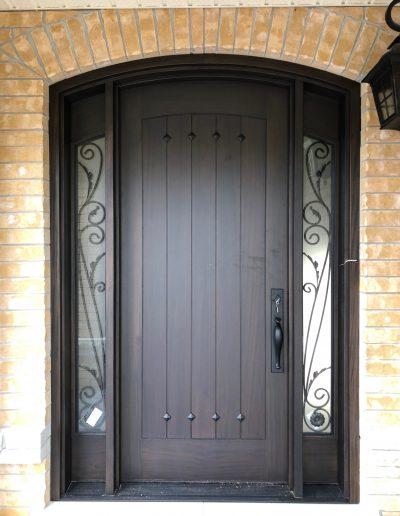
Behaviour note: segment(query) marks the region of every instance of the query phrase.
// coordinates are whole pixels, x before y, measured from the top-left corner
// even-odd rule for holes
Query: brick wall
[[[0,12],[0,424],[5,437],[6,449],[0,452],[0,514],[23,515],[49,499],[50,358],[48,137],[48,85],[72,75],[118,62],[157,55],[194,52],[236,53],[270,57],[304,64],[360,80],[385,51],[393,36],[384,24],[384,7],[314,8],[181,9],[33,12]],[[362,325],[361,366],[362,501],[386,511],[400,511],[400,444],[398,436],[400,424],[400,133],[379,130],[377,118],[368,88],[363,86],[362,104],[361,237],[361,321]]]

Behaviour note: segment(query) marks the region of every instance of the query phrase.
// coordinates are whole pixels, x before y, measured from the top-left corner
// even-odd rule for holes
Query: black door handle
[[[281,358],[280,360],[283,341],[283,331],[281,325],[281,320],[279,317],[275,317],[275,326],[273,334],[274,336],[274,343],[273,341],[275,360],[275,369],[280,370],[281,368]]]
[[[284,373],[284,356],[283,352],[284,338],[284,329],[285,325],[284,320],[285,313],[284,304],[284,290],[273,288],[271,291],[271,326],[270,330],[271,340],[271,372],[276,373]]]

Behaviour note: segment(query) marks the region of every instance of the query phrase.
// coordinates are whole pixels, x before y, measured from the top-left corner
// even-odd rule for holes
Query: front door
[[[289,96],[287,88],[244,81],[202,79],[194,81],[180,81],[127,88],[121,92],[120,105],[121,330],[121,481],[146,480],[202,481],[206,480],[288,482],[288,361],[285,323],[287,309],[288,269]],[[283,336],[281,357],[275,353]]]

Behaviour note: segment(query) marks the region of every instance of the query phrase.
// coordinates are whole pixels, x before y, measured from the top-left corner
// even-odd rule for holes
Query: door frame
[[[106,327],[106,378],[105,493],[112,496],[119,484],[119,292],[119,268],[118,115],[118,92],[124,87],[178,79],[191,80],[201,77],[214,77],[281,84],[291,90],[290,121],[291,129],[289,171],[289,300],[289,436],[289,487],[296,497],[303,497],[302,363],[302,314],[293,308],[302,305],[302,286],[295,278],[302,278],[302,255],[293,251],[302,249],[302,231],[294,231],[302,212],[303,148],[303,98],[304,86],[323,90],[342,99],[345,131],[342,137],[343,154],[342,158],[340,198],[340,237],[338,243],[340,260],[358,259],[359,241],[359,177],[360,87],[358,83],[329,73],[303,66],[269,59],[244,56],[206,54],[153,58],[115,65],[89,72],[50,86],[50,186],[51,228],[51,364],[52,373],[51,499],[58,500],[64,496],[70,480],[70,379],[69,350],[72,341],[69,312],[71,301],[70,282],[71,250],[67,235],[71,220],[70,208],[67,202],[69,159],[65,141],[68,101],[85,96],[86,92],[105,90],[106,184],[109,193],[106,203],[107,216],[106,301],[107,316]],[[340,484],[344,501],[359,502],[359,470],[358,341],[359,337],[358,318],[359,290],[358,262],[350,262],[337,272],[337,286],[343,319],[338,330],[343,353],[339,373],[341,423],[340,427]]]

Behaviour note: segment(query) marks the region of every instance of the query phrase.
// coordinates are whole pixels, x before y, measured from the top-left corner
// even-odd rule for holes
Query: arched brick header
[[[384,22],[384,8],[376,7],[310,8],[304,7],[282,8],[257,8],[155,9],[122,10],[69,11],[6,13],[3,17],[3,26],[9,25],[19,28],[1,29],[0,34],[2,60],[11,64],[3,69],[1,75],[12,75],[16,77],[42,77],[49,83],[95,68],[123,61],[158,55],[208,52],[245,54],[291,61],[329,71],[359,81],[380,57],[394,37],[394,33],[387,28]]]

